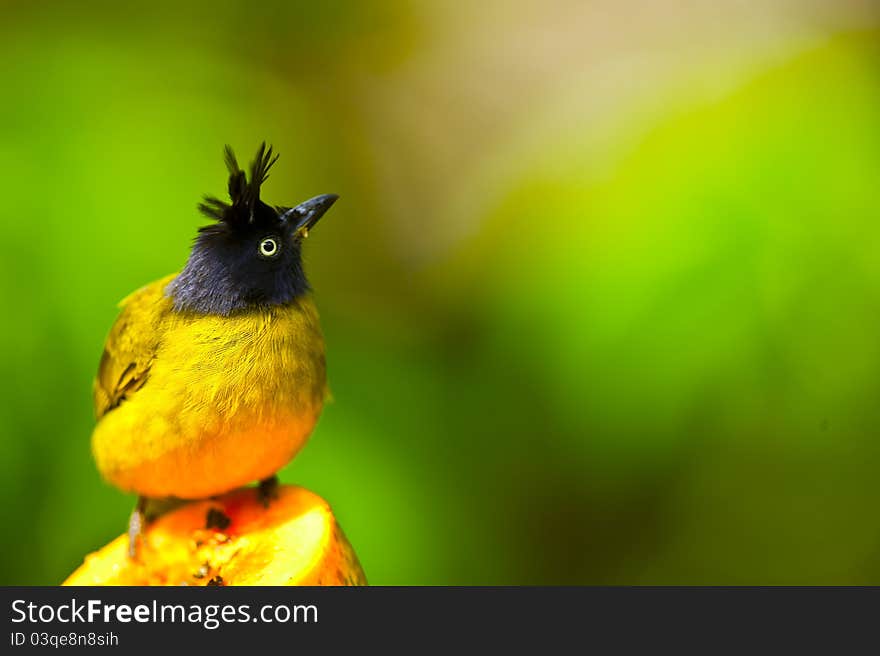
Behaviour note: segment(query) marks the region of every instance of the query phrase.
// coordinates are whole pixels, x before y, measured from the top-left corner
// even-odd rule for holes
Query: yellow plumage
[[[252,481],[270,477],[303,447],[321,412],[326,393],[324,344],[314,303],[307,294],[288,303],[224,316],[175,311],[164,289],[175,276],[169,276],[140,289],[122,302],[122,311],[108,337],[94,388],[94,403],[99,420],[92,437],[92,448],[100,473],[117,487],[149,497],[199,498],[219,494]]]

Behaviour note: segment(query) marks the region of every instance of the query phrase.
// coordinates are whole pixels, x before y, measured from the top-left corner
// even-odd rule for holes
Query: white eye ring
[[[278,242],[273,236],[262,239],[259,245],[259,251],[260,255],[267,258],[276,257],[280,250]]]

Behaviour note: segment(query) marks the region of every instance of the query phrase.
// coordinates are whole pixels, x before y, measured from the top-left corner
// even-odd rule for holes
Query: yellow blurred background
[[[0,584],[56,584],[92,550],[123,531],[134,499],[102,483],[90,459],[91,383],[118,301],[131,291],[182,266],[197,227],[205,223],[194,208],[203,193],[224,193],[223,143],[231,143],[244,161],[264,138],[282,154],[264,194],[271,202],[288,205],[327,191],[342,196],[305,245],[307,268],[322,315],[333,396],[310,443],[281,477],[312,489],[331,502],[373,584],[776,583],[880,583],[880,439],[880,8],[868,0],[681,2],[541,1],[215,2],[3,2],[0,26],[0,211],[5,245],[0,281],[3,306],[0,435]]]

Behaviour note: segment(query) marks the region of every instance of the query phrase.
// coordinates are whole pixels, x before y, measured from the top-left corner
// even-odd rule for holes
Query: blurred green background
[[[0,26],[0,220],[3,228],[0,414],[0,584],[55,584],[89,552],[123,531],[134,499],[102,483],[90,459],[91,381],[119,300],[132,290],[182,266],[201,218],[194,208],[202,193],[224,193],[223,143],[231,143],[245,160],[265,138],[282,153],[265,196],[287,205],[327,191],[342,197],[306,245],[307,266],[322,314],[333,394],[310,444],[281,474],[329,499],[374,584],[775,583],[880,583],[880,15],[872,2],[417,2],[216,2],[72,3],[3,2]]]

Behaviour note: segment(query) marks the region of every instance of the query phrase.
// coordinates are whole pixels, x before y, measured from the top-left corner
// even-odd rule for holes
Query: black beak
[[[339,196],[335,194],[324,194],[310,199],[285,212],[282,219],[286,221],[290,221],[293,225],[293,234],[299,237],[307,237],[309,231],[335,202]]]

